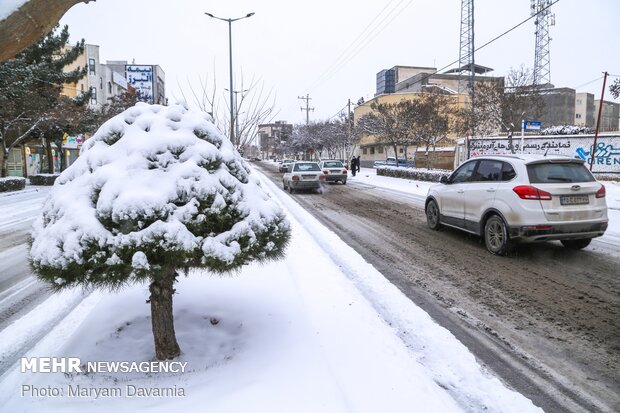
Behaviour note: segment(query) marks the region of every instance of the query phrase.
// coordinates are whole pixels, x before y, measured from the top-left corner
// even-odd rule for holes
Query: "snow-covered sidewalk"
[[[183,353],[180,360],[188,362],[186,374],[111,374],[77,375],[20,373],[17,365],[0,379],[0,411],[108,411],[112,409],[155,412],[181,408],[189,412],[427,412],[470,411],[509,412],[539,411],[529,400],[507,388],[480,367],[471,353],[447,331],[436,324],[360,256],[268,180],[263,179],[263,184],[288,213],[294,233],[285,260],[265,265],[250,265],[233,277],[217,277],[196,273],[180,280],[175,297],[175,327]],[[29,356],[79,357],[83,361],[148,361],[154,358],[149,311],[147,285],[137,285],[117,293],[95,292],[86,299],[30,352]],[[84,389],[121,389],[120,397],[70,396],[69,391],[79,385]],[[171,388],[177,396],[157,397],[129,396],[135,388]],[[56,388],[63,392],[61,397],[32,397],[30,393],[22,394],[24,384],[38,389]],[[1,340],[18,339],[4,335]]]

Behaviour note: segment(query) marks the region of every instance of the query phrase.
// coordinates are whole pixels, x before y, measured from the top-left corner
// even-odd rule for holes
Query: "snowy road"
[[[615,234],[598,239],[587,249],[577,253],[565,250],[558,242],[523,246],[515,257],[505,258],[491,256],[484,248],[479,238],[448,229],[436,233],[427,228],[423,208],[423,195],[399,192],[396,188],[376,187],[359,177],[349,179],[346,186],[328,185],[324,194],[300,193],[292,197],[355,249],[439,323],[450,330],[480,359],[512,386],[548,411],[617,411],[620,407],[620,349],[616,346],[620,339],[620,253]],[[260,168],[281,188],[281,176],[271,163],[255,163]]]
[[[66,294],[53,297],[46,285],[33,276],[28,266],[27,256],[30,227],[49,191],[50,187],[30,187],[24,191],[4,193],[0,194],[0,367],[0,375],[43,336],[76,305],[83,298],[81,293]],[[63,300],[62,305],[51,305],[57,300]],[[10,341],[1,339],[5,335],[13,337]],[[20,320],[19,324],[14,322]]]
[[[0,330],[14,320],[27,312],[47,297],[49,293],[43,284],[33,277],[28,267],[27,256],[27,245],[30,228],[37,212],[41,207],[50,187],[31,187],[23,191],[0,194],[0,257]]]

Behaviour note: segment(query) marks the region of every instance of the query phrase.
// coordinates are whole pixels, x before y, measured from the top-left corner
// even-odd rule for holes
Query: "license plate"
[[[316,178],[316,175],[302,175],[302,179],[305,180],[312,180]]]
[[[588,195],[566,195],[560,197],[560,204],[563,205],[578,205],[589,204],[589,199]]]

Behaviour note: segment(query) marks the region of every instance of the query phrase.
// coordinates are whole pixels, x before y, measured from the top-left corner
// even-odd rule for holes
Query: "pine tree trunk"
[[[177,275],[175,269],[171,269],[166,273],[162,274],[152,281],[149,288],[150,292],[150,298],[152,325],[156,355],[157,359],[162,360],[173,359],[180,355],[180,348],[177,342],[174,328],[173,311],[173,298],[174,290],[173,285]]]

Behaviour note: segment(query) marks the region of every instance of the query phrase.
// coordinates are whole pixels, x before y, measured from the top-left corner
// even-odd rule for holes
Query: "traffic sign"
[[[541,122],[539,121],[530,121],[524,120],[524,125],[523,129],[526,130],[540,130],[541,128]]]

